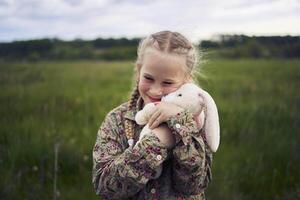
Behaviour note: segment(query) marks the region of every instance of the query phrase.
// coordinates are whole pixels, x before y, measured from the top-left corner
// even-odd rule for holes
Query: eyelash
[[[153,79],[149,77],[146,77],[145,75],[145,79],[149,81],[153,81]],[[171,82],[164,82],[164,84],[169,85],[174,84]]]
[[[145,76],[145,79],[150,80],[154,80],[152,78],[148,77]]]

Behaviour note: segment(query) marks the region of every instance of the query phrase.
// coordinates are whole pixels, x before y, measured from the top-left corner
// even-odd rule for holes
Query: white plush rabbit
[[[186,83],[177,90],[169,94],[162,98],[161,102],[168,102],[173,103],[181,107],[189,110],[193,114],[198,126],[199,130],[203,128],[204,130],[207,142],[210,148],[214,152],[216,152],[218,148],[220,140],[220,134],[219,119],[218,114],[217,107],[214,101],[210,95],[205,91],[196,85],[192,83]],[[145,105],[143,109],[136,114],[135,119],[136,122],[141,125],[147,124],[143,129],[140,134],[139,140],[137,143],[147,134],[152,134],[148,126],[148,121],[153,113],[155,105],[154,103],[150,103]],[[154,178],[158,178],[161,174],[162,170],[162,166],[159,166],[156,170],[156,174]]]

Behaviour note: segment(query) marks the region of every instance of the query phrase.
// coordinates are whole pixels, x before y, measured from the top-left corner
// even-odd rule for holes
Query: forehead
[[[161,52],[157,50],[151,49],[147,49],[145,52],[144,57],[143,64],[141,69],[142,73],[147,73],[151,75],[156,76],[158,75],[163,76],[166,78],[180,78],[184,76],[186,67],[185,61],[186,61],[185,57],[179,55],[175,55]]]

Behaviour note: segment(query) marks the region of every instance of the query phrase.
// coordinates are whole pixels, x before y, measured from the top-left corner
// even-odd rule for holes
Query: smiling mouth
[[[148,96],[151,101],[154,102],[161,101],[161,99],[159,98],[153,98],[149,96]]]

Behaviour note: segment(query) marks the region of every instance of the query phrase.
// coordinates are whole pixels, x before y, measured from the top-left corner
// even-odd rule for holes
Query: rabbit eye
[[[183,94],[178,94],[179,97],[183,96],[181,95]]]

